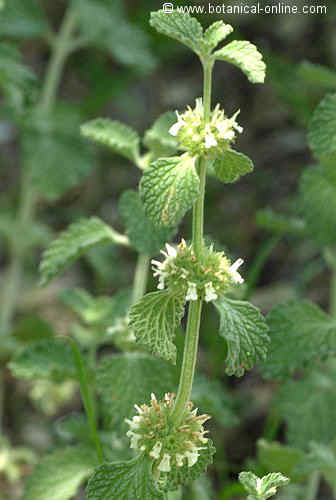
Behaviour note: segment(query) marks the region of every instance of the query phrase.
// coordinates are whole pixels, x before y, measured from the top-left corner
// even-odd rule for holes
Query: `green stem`
[[[311,474],[307,487],[306,491],[305,500],[315,500],[316,497],[318,492],[320,480],[320,474],[317,470]]]
[[[133,286],[132,299],[132,304],[134,304],[143,297],[146,291],[148,276],[148,272],[150,257],[144,254],[139,254],[137,261],[134,282]]]
[[[175,405],[172,412],[172,419],[178,424],[182,419],[186,404],[190,399],[195,371],[198,349],[199,335],[202,307],[202,299],[198,299],[197,301],[191,302],[189,306],[187,326],[182,365],[179,384]],[[199,167],[200,189],[198,198],[194,206],[193,212],[192,233],[192,242],[195,256],[199,258],[202,252],[203,245],[204,217],[204,204],[206,177],[207,160],[203,158],[199,161]],[[203,104],[204,102],[204,117],[207,122],[210,119],[211,107],[211,88],[213,61],[202,61],[204,73]]]
[[[80,386],[80,391],[90,428],[91,438],[95,446],[99,463],[104,463],[104,458],[103,451],[97,428],[97,421],[94,400],[88,378],[88,370],[84,363],[83,358],[75,340],[71,340],[71,345],[73,357],[76,365]]]
[[[65,60],[69,53],[69,47],[72,34],[75,28],[75,13],[70,7],[65,14],[58,36],[56,38],[53,51],[49,62],[41,95],[41,99],[38,107],[42,112],[47,113],[51,108],[54,103]],[[17,249],[18,245],[14,241],[14,245],[11,246],[12,252],[11,260],[5,281],[6,285],[3,290],[3,296],[1,301],[0,324],[0,332],[7,334],[10,328],[17,301],[17,296],[21,286],[23,271],[24,257],[24,253]],[[20,204],[18,209],[16,226],[18,231],[23,227],[30,224],[32,221],[37,197],[31,182],[30,172],[26,171],[22,174]]]
[[[331,280],[330,299],[330,313],[335,319],[336,317],[336,268],[333,268],[332,271]]]

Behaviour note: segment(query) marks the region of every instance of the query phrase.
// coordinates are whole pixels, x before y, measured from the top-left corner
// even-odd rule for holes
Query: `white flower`
[[[245,281],[244,280],[237,270],[244,262],[244,260],[240,258],[239,257],[229,268],[229,272],[233,281],[236,283],[241,284]]]
[[[154,446],[150,453],[149,454],[152,458],[157,459],[159,459],[161,450],[162,448],[162,444],[159,440]]]
[[[234,129],[238,132],[241,133],[243,132],[243,127],[239,126],[237,122],[236,121],[236,117],[239,115],[240,111],[239,109],[231,118],[230,120],[233,128]]]
[[[188,463],[188,467],[192,467],[198,460],[199,455],[198,450],[199,449],[195,448],[191,451],[186,451],[184,455],[187,459]]]
[[[177,118],[177,122],[172,125],[169,130],[169,133],[174,136],[177,136],[180,129],[180,128],[184,126],[185,124],[184,120],[180,117],[179,113],[176,111]]]
[[[158,468],[159,471],[164,472],[169,472],[171,471],[170,460],[170,455],[166,453],[165,453],[162,460],[159,465]]]
[[[209,149],[210,148],[214,146],[217,146],[218,144],[213,133],[209,132],[205,137],[205,148]]]
[[[167,258],[171,257],[176,259],[177,253],[176,249],[167,243],[166,244],[166,248],[167,252],[166,252],[162,250],[161,249],[161,253]]]
[[[134,431],[130,431],[132,430],[128,431],[126,435],[131,439],[130,448],[133,449],[137,449],[138,447],[138,441],[143,437],[139,434],[132,432]]]
[[[188,282],[188,288],[186,297],[186,301],[196,301],[198,298],[196,284],[191,282]]]
[[[184,455],[183,455],[176,453],[175,457],[177,466],[180,467],[184,466],[183,465]]]
[[[205,301],[208,302],[215,300],[218,298],[218,295],[217,295],[213,286],[212,282],[209,282],[205,284]]]
[[[125,421],[129,426],[131,430],[138,430],[140,426],[139,422],[140,418],[141,417],[136,416],[135,418],[134,416],[132,420],[128,419],[125,419]],[[136,419],[138,420],[135,420]]]

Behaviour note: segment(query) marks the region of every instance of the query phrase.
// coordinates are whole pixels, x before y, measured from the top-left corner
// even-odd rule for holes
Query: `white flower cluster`
[[[190,401],[187,405],[183,421],[177,428],[168,425],[169,415],[174,403],[175,395],[166,393],[163,401],[158,402],[154,394],[151,395],[151,401],[150,405],[134,406],[139,414],[130,419],[125,419],[130,428],[126,435],[130,438],[130,448],[137,449],[146,454],[155,461],[155,467],[159,472],[166,473],[171,471],[173,467],[181,467],[184,465],[191,467],[196,464],[200,455],[200,451],[207,448],[201,445],[208,443],[208,438],[204,437],[207,432],[202,426],[210,417],[207,415],[197,415],[197,408],[192,411],[193,405]],[[167,428],[171,429],[167,435]]]
[[[192,271],[186,267],[179,267],[177,260],[179,256],[179,249],[183,250],[187,248],[185,241],[183,240],[177,249],[166,243],[166,251],[161,250],[161,252],[166,259],[162,262],[152,259],[153,276],[158,278],[158,283],[157,288],[162,291],[170,278],[176,278],[178,275],[187,283],[185,301],[196,301],[200,296],[200,287],[202,296],[206,302],[209,302],[217,300],[220,287],[217,282],[221,277],[221,272],[232,284],[242,284],[244,280],[237,270],[244,262],[240,257],[231,266],[226,258],[219,260],[221,269],[214,269],[214,274],[216,279],[216,283],[210,280],[200,285],[192,280]],[[211,279],[211,272],[206,269],[206,273]],[[192,263],[192,257],[189,262]],[[180,287],[183,285],[180,282]]]
[[[234,141],[237,132],[242,134],[243,128],[237,123],[236,119],[240,111],[239,109],[230,119],[225,114],[218,103],[213,110],[209,121],[205,123],[204,116],[204,112],[202,98],[197,98],[194,110],[188,106],[187,110],[182,114],[176,111],[177,118],[177,122],[172,125],[169,130],[170,134],[178,138],[181,145],[184,149],[200,154],[211,150],[215,148],[223,149],[227,149],[230,142]]]

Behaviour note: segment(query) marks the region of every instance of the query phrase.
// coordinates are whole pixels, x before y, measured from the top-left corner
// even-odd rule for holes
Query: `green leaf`
[[[41,281],[41,285],[46,285],[52,279],[59,274],[84,252],[90,249],[91,247],[108,243],[117,243],[126,244],[127,239],[117,233],[100,219],[96,217],[92,217],[88,219],[82,219],[72,224],[54,240],[48,248],[44,251],[40,265]]]
[[[266,208],[257,211],[256,218],[256,222],[258,226],[262,227],[267,230],[274,232],[272,233],[286,234],[286,233],[298,235],[306,235],[307,231],[306,232],[305,222],[302,218],[289,214],[284,214],[278,213],[274,211],[270,208]]]
[[[59,103],[49,115],[40,114],[38,110],[27,116],[23,134],[23,145],[24,165],[31,173],[32,183],[48,201],[53,201],[60,197],[66,191],[83,181],[88,176],[95,164],[91,148],[79,135],[79,127],[81,120],[78,110]]]
[[[318,166],[305,169],[300,181],[300,200],[304,217],[308,230],[315,241],[322,246],[332,246],[336,244],[336,177],[332,170],[335,169],[331,166],[330,168]]]
[[[76,369],[73,362],[71,351],[66,343],[54,340],[43,340],[29,345],[22,351],[15,356],[13,360],[9,363],[9,367],[15,376],[30,379],[39,379],[43,378],[54,379],[61,381],[67,378],[74,378],[76,375]]]
[[[21,38],[31,38],[45,35],[49,28],[46,17],[43,12],[37,0],[6,0],[4,6],[1,10],[0,19],[0,37]]]
[[[140,191],[147,216],[152,219],[155,224],[171,227],[177,225],[188,210],[192,207],[196,200],[199,192],[199,187],[200,181],[194,165],[194,159],[184,156],[176,157],[161,158],[153,162],[145,171],[140,184]]]
[[[249,494],[247,500],[265,500],[273,496],[277,493],[277,488],[284,486],[289,483],[289,479],[280,473],[271,473],[261,478],[259,478],[251,472],[241,472],[239,475],[239,480],[243,485],[246,490]]]
[[[173,367],[169,363],[153,358],[145,353],[129,353],[109,356],[99,363],[97,371],[97,387],[102,396],[105,406],[105,413],[112,427],[119,426],[123,423],[124,419],[132,417],[135,413],[134,404],[141,404],[150,401],[150,396],[153,391],[159,400],[167,392],[171,392],[175,387],[175,372]]]
[[[150,463],[145,456],[140,456],[128,462],[119,462],[104,464],[96,469],[88,484],[87,496],[88,500],[133,500],[137,499],[146,500],[164,500],[164,495],[156,487],[150,471]]]
[[[232,25],[226,24],[221,20],[215,22],[208,27],[204,33],[204,39],[209,45],[213,49],[230,34],[232,33],[233,29]]]
[[[217,178],[224,183],[232,183],[237,181],[240,177],[249,173],[253,171],[253,163],[248,157],[241,153],[237,152],[233,150],[229,150],[225,152],[220,158],[216,159],[212,167],[212,169]]]
[[[275,307],[267,317],[271,341],[267,358],[261,366],[262,373],[266,378],[275,379],[285,379],[294,374],[296,370],[304,368],[315,362],[335,354],[336,340],[336,320],[330,317],[316,305],[307,301],[300,301],[292,300]]]
[[[146,215],[139,194],[135,191],[129,190],[124,192],[119,202],[119,212],[126,226],[126,233],[132,246],[140,253],[150,256],[158,254],[163,247],[165,243],[171,239],[174,231],[166,228],[158,228]]]
[[[211,417],[224,427],[229,428],[237,424],[238,420],[237,416],[234,412],[232,399],[229,394],[226,388],[216,380],[211,380],[202,375],[197,375],[194,381],[191,399],[197,407],[199,407],[201,411],[211,415]]]
[[[257,444],[258,446],[258,462],[265,468],[267,472],[280,472],[292,480],[297,480],[302,479],[302,472],[298,474],[297,467],[303,459],[304,454],[301,450],[276,442],[268,442],[264,439],[260,439]]]
[[[287,440],[290,445],[298,448],[307,449],[308,444],[311,440],[327,444],[335,438],[336,428],[335,424],[336,420],[336,399],[334,398],[336,367],[334,362],[329,361],[325,366],[323,372],[315,370],[301,380],[290,381],[281,386],[280,390],[276,398],[276,407],[279,414],[285,421],[287,425]]]
[[[335,441],[330,445],[326,445],[321,443],[313,442],[309,442],[309,452],[297,467],[298,471],[302,474],[310,475],[314,472],[318,472],[322,473],[326,481],[330,483],[334,491],[336,491],[336,450]]]
[[[308,139],[309,145],[316,157],[322,159],[336,154],[336,94],[329,94],[320,103],[315,110],[309,124]]]
[[[262,55],[253,44],[247,41],[239,41],[235,40],[215,52],[214,55],[216,59],[228,62],[236,66],[241,69],[252,83],[264,83],[265,75],[266,66],[262,59]]]
[[[209,478],[205,474],[191,484],[188,489],[187,497],[183,496],[183,500],[213,500],[214,494],[213,488]]]
[[[184,313],[184,307],[185,301],[180,297],[173,296],[166,291],[160,291],[147,294],[131,308],[129,317],[130,317],[129,327],[134,333],[138,343],[145,346],[153,355],[170,361],[175,364],[176,362],[176,348],[174,344],[175,332],[181,321]]]
[[[126,66],[130,66],[142,73],[154,70],[156,60],[150,47],[150,40],[147,33],[137,27],[134,23],[130,23],[127,18],[127,9],[123,2],[117,2],[114,0],[74,0],[74,4],[78,15],[78,19],[81,30],[81,39],[85,45],[90,45],[109,52],[115,60]]]
[[[304,61],[299,64],[298,71],[299,77],[303,79],[306,84],[311,85],[314,89],[319,88],[325,90],[336,89],[336,72],[331,70],[328,68],[319,64],[308,62],[310,61]]]
[[[242,376],[247,369],[251,369],[256,363],[265,359],[269,343],[268,328],[262,314],[255,306],[248,302],[237,300],[232,300],[227,298],[223,298],[213,303],[220,314],[220,335],[227,341],[228,351],[226,361],[226,374],[231,375]]]
[[[107,118],[99,118],[85,123],[80,128],[82,135],[98,143],[106,146],[116,153],[121,155],[133,162],[137,163],[139,159],[139,145],[140,139],[136,131],[130,127],[117,121],[113,121]]]
[[[144,138],[144,145],[157,156],[167,156],[176,152],[178,148],[178,143],[177,138],[168,133],[170,128],[176,121],[176,114],[170,111],[169,111],[161,115],[154,123],[151,128],[146,131]]]
[[[79,445],[70,447],[58,449],[47,455],[42,458],[39,464],[28,478],[25,485],[23,500],[68,500],[73,498],[82,482],[90,475],[97,463],[95,452],[86,446]]]
[[[277,496],[277,500],[306,500],[306,485],[293,484],[289,484],[284,490],[281,490]]]
[[[211,440],[208,440],[208,442],[204,449],[200,450],[200,455],[196,463],[190,468],[186,463],[181,467],[174,467],[166,476],[166,482],[161,488],[167,491],[176,490],[179,486],[184,485],[190,484],[205,473],[209,465],[213,464],[213,457],[216,451]]]
[[[190,16],[189,14],[175,11],[168,14],[161,10],[151,13],[150,23],[158,32],[177,40],[190,48],[197,53],[201,52],[203,45],[203,30],[201,25],[196,18]]]
[[[22,344],[29,344],[38,341],[52,338],[55,334],[53,329],[51,325],[43,319],[32,313],[23,315],[25,316],[15,323],[15,328],[12,330],[11,335]]]

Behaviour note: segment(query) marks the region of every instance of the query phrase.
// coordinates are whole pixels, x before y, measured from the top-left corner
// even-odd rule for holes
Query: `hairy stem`
[[[148,276],[148,272],[150,257],[144,254],[139,254],[137,261],[134,281],[133,285],[132,298],[132,304],[134,304],[143,297],[146,291]]]
[[[179,384],[175,405],[172,414],[172,418],[177,424],[182,419],[186,404],[190,399],[195,371],[197,357],[202,306],[202,298],[192,302],[189,306],[187,326],[182,365]],[[204,204],[206,177],[207,160],[202,158],[199,162],[200,191],[193,210],[192,235],[192,242],[195,256],[199,258],[202,252],[203,245],[204,217]],[[203,61],[204,79],[203,95],[204,111],[204,117],[207,122],[210,118],[211,106],[211,89],[213,61]]]
[[[317,470],[311,474],[307,487],[305,496],[306,500],[314,500],[316,499],[319,487],[320,479],[320,474]]]
[[[65,15],[58,35],[56,39],[46,73],[41,95],[41,99],[38,107],[42,112],[47,113],[51,108],[54,103],[58,86],[66,58],[69,53],[69,46],[72,35],[75,28],[75,13],[70,7]],[[0,333],[7,334],[10,328],[16,305],[18,292],[21,286],[23,270],[24,252],[21,252],[15,243],[11,247],[12,252],[10,265],[4,283],[3,294],[1,302],[0,323]],[[24,227],[32,222],[37,197],[31,182],[30,172],[26,171],[22,173],[20,205],[18,209],[17,218],[17,228]]]

